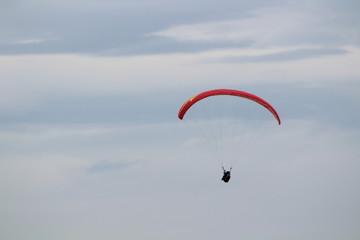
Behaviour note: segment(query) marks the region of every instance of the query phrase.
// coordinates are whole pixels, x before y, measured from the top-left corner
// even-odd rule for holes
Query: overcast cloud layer
[[[360,3],[356,0],[285,1],[281,0],[232,1],[127,1],[90,1],[0,0],[0,238],[9,240],[126,239],[197,239],[210,240],[224,238],[258,240],[302,240],[306,239],[347,240],[360,240],[360,179],[359,175],[360,165],[360,45]],[[177,118],[178,108],[189,98],[202,91],[215,88],[234,88],[254,93],[270,102],[280,114],[282,125],[274,125],[265,131],[256,131],[259,141],[244,152],[233,171],[231,180],[227,185],[220,181],[222,170],[203,139]]]

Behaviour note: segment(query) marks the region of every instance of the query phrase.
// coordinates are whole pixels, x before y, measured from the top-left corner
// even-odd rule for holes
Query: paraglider
[[[223,96],[230,97],[232,102],[238,105],[230,110],[231,115],[239,110],[238,106],[246,105],[246,100],[250,100],[252,109],[256,105],[263,107],[271,113],[279,125],[281,124],[281,120],[275,108],[263,99],[253,94],[239,90],[229,89],[216,89],[202,92],[187,100],[181,107],[178,113],[178,118],[183,121],[190,113],[195,114],[203,108],[202,102],[209,101],[211,99],[215,99],[215,101],[209,103],[209,108],[206,115],[201,116],[201,120],[197,122],[197,126],[201,126],[212,122],[213,130],[203,129],[201,131],[215,150],[217,153],[224,154],[225,150],[220,149],[219,145],[222,145],[226,147],[231,144],[236,144],[231,148],[239,149],[247,144],[237,144],[238,139],[243,137],[239,135],[247,135],[243,133],[233,133],[232,127],[229,131],[234,136],[230,138],[227,134],[221,132],[220,137],[214,135],[209,131],[220,132],[225,128],[230,128],[228,126],[229,119],[235,119],[235,125],[241,125],[241,121],[248,117],[248,112],[242,112],[240,116],[228,116],[226,114],[222,123],[225,127],[218,125],[220,116],[225,111],[221,110],[216,110],[215,104],[220,105],[221,108],[228,108],[220,101],[219,96]],[[223,170],[223,176],[221,180],[226,183],[229,182],[231,175],[231,170],[239,154],[236,154],[230,165],[225,171],[224,161],[229,159],[223,156],[218,157],[220,163]],[[208,117],[208,113],[214,114],[213,117]],[[252,121],[247,119],[247,123]],[[265,112],[261,110],[262,114]]]
[[[225,183],[229,182],[231,175],[231,170],[233,168],[230,168],[230,170],[226,171],[228,170],[225,170],[224,166],[223,169],[223,176],[221,180],[225,182]]]

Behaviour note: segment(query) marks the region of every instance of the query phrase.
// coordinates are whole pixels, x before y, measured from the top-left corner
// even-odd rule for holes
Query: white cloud
[[[277,7],[265,8],[260,8],[252,11],[249,17],[238,19],[214,22],[210,22],[180,25],[174,27],[151,33],[151,35],[170,38],[184,42],[191,42],[195,41],[204,42],[232,42],[251,41],[253,46],[264,48],[279,46],[311,46],[338,45],[342,46],[347,45],[358,45],[360,36],[353,25],[349,24],[354,19],[343,13],[338,13],[332,9],[326,6],[321,6],[321,12],[314,10],[312,5],[305,5],[293,3]]]
[[[315,21],[313,17],[308,14],[291,9],[282,7],[277,8],[262,9],[254,12],[251,17],[235,20],[217,22],[183,25],[152,33],[152,35],[167,37],[173,38],[180,41],[232,41],[253,40],[257,45],[270,44],[276,42],[276,40],[284,38],[286,35],[290,35]]]
[[[34,38],[29,38],[31,39],[26,39],[14,41],[13,40],[12,44],[17,45],[21,45],[36,44],[42,43],[48,40],[46,39],[42,39],[36,38],[38,39]]]
[[[25,114],[24,110],[33,108],[49,97],[86,96],[86,95],[101,96],[108,94],[117,94],[128,93],[141,94],[146,91],[190,86],[195,89],[199,89],[237,85],[242,84],[295,82],[304,84],[329,81],[340,82],[357,79],[360,75],[360,69],[356,66],[360,59],[360,49],[352,47],[346,47],[347,55],[332,55],[310,59],[300,59],[296,61],[264,62],[234,63],[220,62],[229,57],[257,58],[268,55],[275,55],[284,52],[296,52],[298,48],[244,49],[235,49],[212,51],[195,54],[176,54],[143,56],[124,58],[95,57],[71,55],[11,56],[0,56],[1,67],[0,72],[1,76],[0,83],[0,108],[8,113],[15,112],[19,114]],[[214,59],[221,59],[214,63]]]

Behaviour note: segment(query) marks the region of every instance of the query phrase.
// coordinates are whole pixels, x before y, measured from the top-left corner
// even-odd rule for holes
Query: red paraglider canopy
[[[230,95],[245,98],[253,101],[261,105],[270,111],[276,119],[280,126],[281,122],[281,121],[279,116],[275,109],[267,102],[263,99],[253,94],[238,90],[226,89],[214,89],[216,90],[211,90],[203,92],[191,98],[183,104],[179,111],[178,115],[179,119],[181,119],[182,120],[188,110],[197,102],[205,98],[213,96],[222,95]]]

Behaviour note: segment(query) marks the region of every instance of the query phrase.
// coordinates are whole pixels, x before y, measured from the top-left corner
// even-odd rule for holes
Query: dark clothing
[[[224,169],[224,174],[221,180],[227,183],[230,179],[231,175],[230,177],[230,171],[225,171]]]

